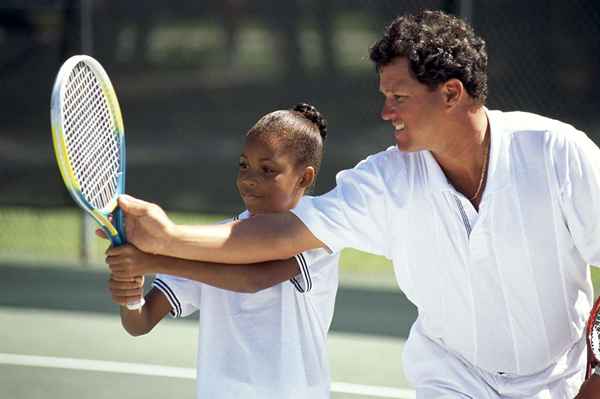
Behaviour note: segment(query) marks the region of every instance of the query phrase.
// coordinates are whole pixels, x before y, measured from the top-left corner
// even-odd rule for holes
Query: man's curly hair
[[[484,104],[487,96],[487,55],[485,41],[474,33],[472,27],[462,20],[439,11],[424,11],[416,15],[407,15],[398,17],[386,27],[383,37],[370,47],[370,58],[375,64],[378,72],[385,66],[398,57],[407,58],[412,73],[418,81],[433,89],[450,79],[455,78],[461,81],[469,94],[479,103]]]

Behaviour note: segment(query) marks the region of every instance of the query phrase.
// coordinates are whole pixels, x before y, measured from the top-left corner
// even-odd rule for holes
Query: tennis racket
[[[586,330],[587,352],[586,380],[590,377],[595,367],[600,364],[600,297],[598,297],[595,302],[589,317]]]
[[[117,204],[117,197],[125,191],[125,142],[124,127],[118,101],[109,77],[99,62],[87,55],[77,55],[66,60],[58,72],[51,95],[51,127],[55,156],[66,187],[74,201],[96,221],[115,247],[126,243],[123,215]],[[139,309],[143,304],[143,297],[139,302],[128,304],[128,309]]]

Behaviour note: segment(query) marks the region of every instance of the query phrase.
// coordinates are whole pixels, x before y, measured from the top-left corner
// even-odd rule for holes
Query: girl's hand
[[[112,274],[108,282],[113,302],[122,306],[139,301],[140,297],[142,297],[144,293],[144,277],[142,276],[133,279],[124,280]]]
[[[122,280],[136,278],[136,277],[154,273],[151,266],[153,265],[154,256],[145,253],[139,250],[134,246],[130,244],[126,244],[122,246],[109,248],[106,252],[106,262],[110,269],[112,274],[119,277]]]

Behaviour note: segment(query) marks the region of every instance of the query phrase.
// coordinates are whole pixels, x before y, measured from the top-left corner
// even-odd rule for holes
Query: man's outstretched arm
[[[119,205],[125,214],[127,240],[145,252],[187,259],[224,263],[251,263],[277,259],[286,259],[304,251],[324,246],[293,213],[288,212],[273,214],[257,215],[247,219],[227,224],[190,226],[174,224],[159,206],[130,196],[120,196]]]

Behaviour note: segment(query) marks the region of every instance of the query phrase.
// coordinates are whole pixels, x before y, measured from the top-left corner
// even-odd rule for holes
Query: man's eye
[[[245,169],[247,168],[247,164],[245,162],[241,161],[239,163],[239,168],[241,169]]]
[[[405,101],[406,100],[406,96],[396,95],[395,94],[394,99],[397,103],[401,103]]]
[[[266,174],[270,174],[274,173],[274,170],[268,167],[263,167],[263,172]]]

